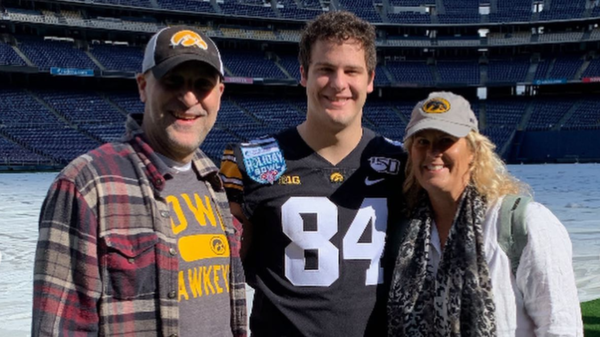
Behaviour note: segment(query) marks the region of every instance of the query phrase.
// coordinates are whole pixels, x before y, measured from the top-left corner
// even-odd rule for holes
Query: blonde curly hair
[[[501,197],[508,194],[531,195],[530,187],[517,179],[509,173],[504,163],[494,151],[496,147],[489,138],[472,129],[465,138],[469,148],[472,151],[474,158],[469,170],[470,176],[470,182],[477,190],[481,195],[487,198],[488,203],[492,203]],[[410,155],[415,137],[415,134],[406,140],[404,145],[409,154],[405,170],[406,178],[403,186],[403,190],[410,208],[414,207],[417,200],[417,196],[423,189],[418,182],[412,169],[412,163]]]

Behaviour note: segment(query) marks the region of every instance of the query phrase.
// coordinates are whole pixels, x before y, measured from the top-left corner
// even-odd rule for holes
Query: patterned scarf
[[[482,226],[487,208],[485,199],[472,186],[468,186],[464,191],[439,264],[438,271],[435,277],[429,262],[432,220],[432,211],[428,197],[424,194],[411,218],[404,241],[400,247],[395,266],[388,302],[388,336],[430,337],[469,336],[496,336],[495,309],[488,266],[485,260]]]

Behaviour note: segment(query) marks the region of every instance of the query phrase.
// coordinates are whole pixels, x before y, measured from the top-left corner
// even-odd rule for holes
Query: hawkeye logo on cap
[[[176,46],[191,47],[195,46],[207,51],[208,46],[207,44],[198,33],[190,30],[181,30],[174,34],[171,38],[171,44],[174,48]]]
[[[445,99],[441,98],[433,98],[423,104],[422,110],[426,113],[435,113],[433,114],[445,113],[449,111],[451,106],[449,102]]]

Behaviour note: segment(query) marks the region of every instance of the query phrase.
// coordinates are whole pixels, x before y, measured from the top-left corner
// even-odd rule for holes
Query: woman
[[[418,103],[413,112],[405,134],[405,147],[409,153],[404,188],[411,218],[402,240],[395,265],[388,306],[389,336],[583,336],[581,316],[572,266],[572,252],[570,240],[564,227],[550,211],[539,203],[531,202],[525,206],[525,224],[528,231],[526,245],[522,253],[517,271],[513,274],[508,256],[498,245],[498,216],[502,199],[508,194],[519,195],[528,194],[527,187],[510,176],[501,160],[493,151],[495,147],[488,138],[479,134],[477,120],[468,103],[463,97],[447,92],[431,93],[428,99]]]

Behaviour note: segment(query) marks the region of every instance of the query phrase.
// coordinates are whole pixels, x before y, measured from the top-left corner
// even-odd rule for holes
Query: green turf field
[[[584,327],[584,333],[585,337],[600,337],[600,299],[592,301],[583,303],[581,305]]]

